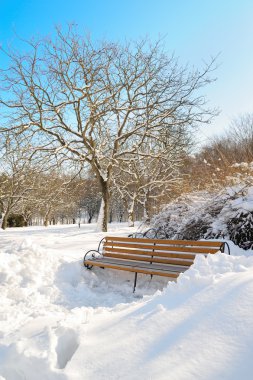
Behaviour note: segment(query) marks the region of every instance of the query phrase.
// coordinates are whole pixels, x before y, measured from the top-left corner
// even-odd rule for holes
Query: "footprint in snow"
[[[79,345],[79,339],[77,334],[73,329],[65,328],[61,328],[63,327],[59,328],[57,332],[56,332],[58,336],[58,341],[56,346],[57,362],[57,367],[60,369],[64,369],[69,361],[70,361],[77,349]]]

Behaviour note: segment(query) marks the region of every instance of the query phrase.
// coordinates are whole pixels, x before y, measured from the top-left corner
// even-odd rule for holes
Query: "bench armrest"
[[[228,255],[230,255],[230,248],[228,243],[227,242],[223,242],[221,248],[221,252],[225,252],[225,247],[227,246]]]
[[[97,252],[101,253],[99,252],[101,252],[102,255],[102,248],[101,248],[103,243],[106,238],[105,237],[101,239],[98,246]]]
[[[104,256],[99,251],[95,250],[90,250],[86,252],[84,256],[83,262],[84,266],[88,269],[90,269],[94,266],[85,263],[86,260],[91,260]]]

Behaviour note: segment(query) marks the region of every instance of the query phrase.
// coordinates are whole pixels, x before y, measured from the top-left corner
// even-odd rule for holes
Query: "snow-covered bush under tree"
[[[161,231],[161,237],[176,239],[191,239],[195,240],[203,238],[209,239],[212,238],[218,239],[220,238],[232,240],[237,245],[244,249],[249,249],[253,247],[253,187],[246,183],[242,183],[224,189],[218,193],[204,191],[183,195],[173,202],[165,207],[163,211],[152,219],[152,226]]]

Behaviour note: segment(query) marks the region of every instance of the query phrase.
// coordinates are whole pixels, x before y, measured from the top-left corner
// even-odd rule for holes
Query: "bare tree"
[[[37,182],[36,191],[34,195],[36,204],[35,205],[37,214],[42,215],[44,226],[48,226],[52,222],[55,224],[59,215],[63,218],[72,215],[72,220],[76,218],[78,211],[78,205],[79,181],[75,180],[75,175],[64,175],[60,169],[58,170],[55,169],[42,174]]]
[[[120,193],[119,193],[115,187],[113,187],[110,196],[110,208],[109,223],[111,223],[114,221],[120,222],[120,223],[124,221],[124,219],[126,212],[126,208],[123,200]]]
[[[158,150],[146,148],[144,152],[138,152],[140,153],[121,164],[120,168],[115,168],[113,179],[114,184],[124,201],[128,211],[128,222],[129,226],[134,226],[134,210],[137,203],[140,203],[143,207],[144,213],[143,217],[147,221],[149,220],[152,212],[151,207],[152,200],[162,198],[167,192],[172,191],[181,183],[181,174],[179,169],[183,162],[184,154],[184,150],[181,143],[173,143],[170,148],[166,143],[163,150],[159,146]]]
[[[7,221],[11,212],[16,212],[20,204],[30,197],[34,190],[39,174],[38,169],[35,162],[31,162],[30,157],[31,159],[29,141],[25,141],[21,138],[15,137],[15,135],[6,134],[1,137],[1,148],[0,146],[1,156],[0,162],[2,172],[0,186],[0,210],[2,214],[2,222],[1,226],[4,230],[7,226]]]
[[[83,180],[82,181],[82,186],[80,186],[80,190],[78,196],[79,200],[78,201],[79,209],[84,211],[86,214],[88,223],[91,223],[95,215],[98,215],[101,201],[101,191],[97,179],[91,176],[91,175]]]
[[[193,191],[197,189],[215,189],[223,187],[229,180],[229,178],[237,174],[238,166],[235,164],[250,163],[253,159],[253,114],[246,114],[234,119],[226,129],[222,136],[214,136],[207,145],[203,146],[200,151],[193,156],[189,156],[185,163],[182,173],[189,178],[189,191]],[[247,172],[247,165],[245,165],[245,171]],[[244,165],[240,165],[241,170]]]
[[[232,149],[234,154],[232,158],[234,162],[242,162],[244,161],[249,162],[253,160],[253,114],[247,113],[236,118],[232,121],[229,127],[226,131],[225,135],[227,140],[231,141],[229,145]]]
[[[202,70],[181,67],[176,57],[166,55],[159,43],[152,44],[148,41],[144,41],[122,45],[107,42],[93,43],[89,37],[79,36],[75,28],[70,27],[65,34],[59,28],[54,39],[47,38],[37,41],[33,39],[27,42],[30,50],[25,55],[11,50],[7,52],[10,62],[9,70],[1,72],[1,96],[0,101],[4,117],[3,130],[12,128],[19,132],[34,134],[34,138],[40,149],[55,150],[66,159],[74,159],[88,163],[96,174],[100,184],[104,204],[102,230],[107,231],[109,192],[112,175],[113,165],[121,166],[121,160],[134,155],[152,139],[157,139],[164,128],[169,130],[175,126],[183,128],[193,127],[201,123],[208,122],[213,113],[206,106],[205,98],[200,94],[200,89],[212,81],[209,76],[214,67],[214,60],[204,66]]]

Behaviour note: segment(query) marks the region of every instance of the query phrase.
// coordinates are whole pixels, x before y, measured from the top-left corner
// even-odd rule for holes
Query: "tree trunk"
[[[4,214],[3,215],[1,228],[4,230],[7,228],[7,223],[9,215],[9,213],[7,212]]]
[[[46,213],[46,214],[44,218],[44,226],[47,227],[48,227],[49,223],[50,216],[50,212]]]
[[[134,227],[134,215],[133,210],[129,209],[131,210],[128,210],[128,226],[130,227]]]
[[[149,190],[146,190],[145,192],[145,196],[143,204],[144,213],[143,218],[144,216],[144,222],[149,225],[150,224],[150,220],[149,205]]]
[[[45,227],[48,227],[49,223],[49,221],[48,217],[45,217],[44,222],[45,223],[43,223]]]
[[[147,202],[145,202],[144,205],[144,222],[149,225],[150,223],[150,218]]]
[[[109,223],[112,223],[113,219],[113,214],[112,210],[110,210],[109,219]]]
[[[134,197],[131,202],[131,204],[129,208],[128,209],[128,226],[130,227],[134,227],[134,211],[135,201],[135,197]]]
[[[7,224],[8,220],[12,207],[11,203],[9,203],[6,207],[5,211],[3,212],[2,213],[2,222],[1,227],[4,231],[7,227]]]
[[[46,228],[49,224],[50,220],[51,209],[51,206],[50,206],[45,215],[44,220],[44,225]]]
[[[99,217],[98,215],[97,229],[98,231],[107,232],[107,227],[109,203],[109,196],[108,185],[108,181],[106,181],[102,178],[100,178],[100,182],[102,194],[102,200],[100,208]]]

